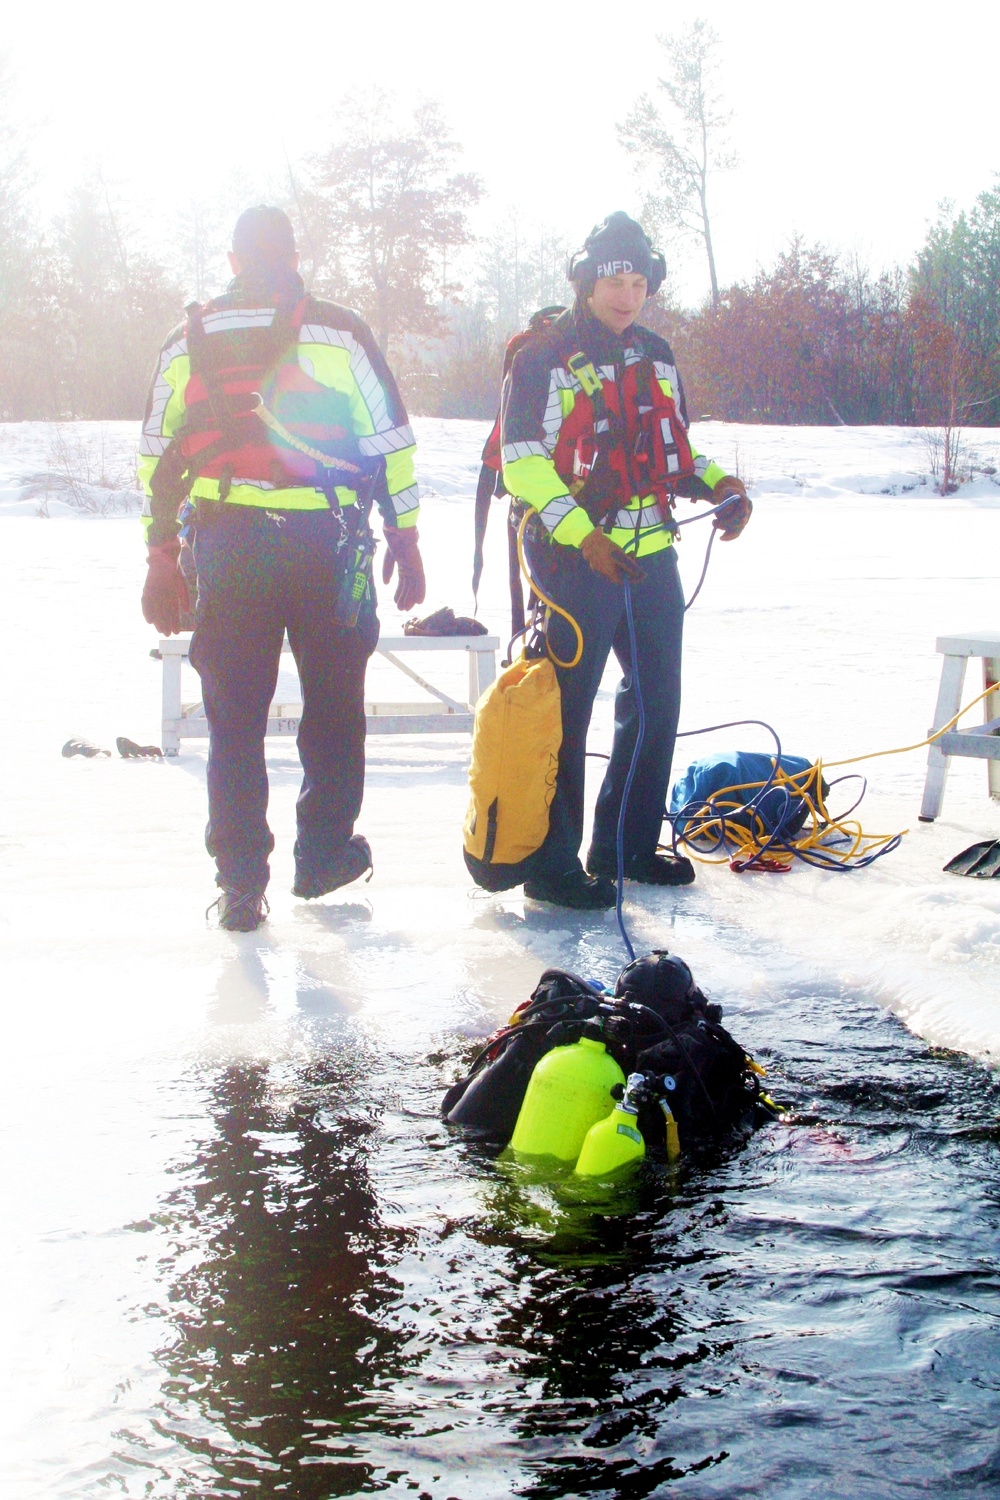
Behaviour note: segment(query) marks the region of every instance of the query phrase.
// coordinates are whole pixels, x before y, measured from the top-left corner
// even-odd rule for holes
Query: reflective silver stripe
[[[666,393],[672,397],[679,389],[679,381],[675,366],[657,360],[654,364],[654,370],[657,378],[666,388]]]
[[[166,449],[169,440],[163,436],[163,421],[166,408],[175,391],[165,377],[165,373],[174,359],[187,353],[186,339],[181,338],[162,352],[155,382],[149,415],[144,424],[139,449],[140,455],[160,457]]]
[[[702,477],[712,462],[709,458],[701,455],[694,455],[694,472],[697,477]]]
[[[626,529],[635,529],[637,524],[642,529],[661,525],[663,521],[663,514],[658,503],[644,505],[639,509],[622,508],[615,514],[612,524],[615,528]]]
[[[537,512],[550,533],[554,531],[562,520],[576,507],[576,503],[572,496],[568,494],[556,496]]]
[[[243,308],[221,309],[210,313],[203,318],[203,326],[206,334],[213,334],[251,328],[269,328],[273,322],[276,310],[273,306],[264,308]]]
[[[567,380],[559,378],[568,375],[564,370],[551,370],[546,406],[542,421],[543,430],[545,434],[547,454],[551,454],[555,447],[563,418],[562,407],[559,394],[560,389],[567,388]]]
[[[504,445],[502,451],[502,461],[505,465],[523,458],[538,456],[549,459],[550,454],[545,444],[537,441],[527,441],[525,442],[517,442]]]
[[[595,434],[608,432],[610,429],[610,424],[608,418],[602,418],[595,422],[594,427]]]
[[[389,429],[374,435],[363,436],[358,439],[359,450],[362,455],[374,457],[399,451],[414,446],[414,439],[411,427],[408,424],[402,427]]]
[[[244,487],[266,492],[282,492],[290,490],[313,490],[317,493],[323,493],[318,487],[304,482],[300,483],[291,482],[283,485],[276,485],[272,482],[251,478],[233,476],[230,482],[231,488]],[[217,485],[219,481],[208,476],[204,476],[205,482]],[[195,482],[195,487],[202,481],[198,478]]]
[[[343,348],[349,355],[350,367],[370,415],[374,434],[380,434],[392,431],[382,386],[362,345],[350,333],[323,325],[303,325],[299,337],[300,344],[315,343]]]
[[[417,508],[419,504],[418,486],[412,485],[398,492],[390,497],[397,515],[402,515]]]

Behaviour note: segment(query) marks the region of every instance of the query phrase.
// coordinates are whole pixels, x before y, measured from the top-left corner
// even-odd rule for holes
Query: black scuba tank
[[[555,1044],[549,1039],[547,1026],[527,1024],[510,1032],[499,1043],[500,1050],[469,1077],[448,1091],[442,1105],[442,1112],[448,1123],[462,1126],[482,1136],[505,1145],[512,1135],[531,1075],[537,1062]]]

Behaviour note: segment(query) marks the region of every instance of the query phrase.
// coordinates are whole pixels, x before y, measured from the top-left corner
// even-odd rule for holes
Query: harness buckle
[[[602,383],[592,362],[583,351],[579,351],[566,358],[566,365],[572,375],[579,381],[584,394],[591,398],[603,391]]]

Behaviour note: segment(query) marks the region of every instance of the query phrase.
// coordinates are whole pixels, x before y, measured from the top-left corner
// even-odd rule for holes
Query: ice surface
[[[25,476],[75,472],[89,491],[122,493],[135,424],[28,424],[0,427],[7,710],[2,775],[8,798],[2,831],[3,927],[9,977],[42,1008],[56,1004],[68,1047],[89,1031],[95,1005],[174,1047],[189,1028],[205,1046],[204,1016],[275,1019],[308,992],[417,1036],[443,1026],[482,1030],[524,996],[545,964],[571,961],[609,978],[622,959],[614,919],[524,910],[519,892],[492,899],[472,891],[460,856],[468,737],[373,738],[362,827],[374,843],[376,878],[327,904],[305,906],[288,895],[297,764],[292,741],[270,741],[273,825],[277,835],[270,924],[246,940],[205,928],[201,913],[214,891],[203,845],[205,745],[187,742],[179,760],[162,764],[60,759],[59,747],[73,733],[109,746],[120,733],[144,743],[159,739],[159,667],[147,655],[155,639],[137,611],[144,559],[136,520],[87,515],[73,500],[24,499]],[[1000,552],[1000,487],[986,474],[945,501],[931,491],[923,439],[911,429],[742,427],[707,421],[694,429],[702,448],[749,475],[756,514],[740,542],[715,547],[707,583],[688,620],[682,729],[748,716],[772,722],[789,752],[832,759],[919,741],[930,725],[940,664],[933,647],[938,634],[1000,626],[996,560]],[[736,1008],[746,986],[766,985],[773,970],[840,983],[876,996],[930,1041],[1000,1059],[996,977],[1000,946],[1000,886],[942,874],[944,861],[974,839],[1000,835],[1000,807],[988,799],[984,762],[953,761],[942,817],[933,827],[917,823],[925,750],[862,764],[870,780],[861,818],[868,831],[909,830],[900,850],[864,873],[843,876],[799,868],[780,878],[705,867],[693,889],[669,893],[629,887],[627,909],[636,945],[680,948],[703,983]],[[487,423],[420,420],[421,533],[430,587],[427,604],[471,612],[471,502]],[[506,637],[506,561],[499,505],[490,526],[480,618]],[[677,767],[713,748],[770,748],[760,729],[679,741]],[[680,558],[689,590],[700,571],[707,527],[686,528]],[[608,671],[592,730],[592,749],[608,748],[615,673]],[[983,465],[1000,460],[1000,436],[989,429],[966,435]],[[384,664],[376,664],[370,696],[393,696]],[[461,691],[465,665],[456,663],[442,685]],[[386,631],[399,626],[391,601],[381,608]],[[283,695],[294,693],[294,674],[282,673]],[[967,698],[981,686],[970,670]]]
[[[168,1200],[178,1163],[196,1159],[206,1120],[206,1080],[234,1058],[267,1059],[272,1090],[291,1068],[328,1048],[337,1026],[388,1045],[401,1073],[427,1074],[426,1055],[455,1031],[480,1035],[522,1000],[551,963],[610,980],[624,959],[614,919],[525,906],[519,891],[494,899],[472,890],[461,857],[468,736],[371,738],[362,828],[375,848],[375,878],[318,904],[289,896],[297,762],[292,741],[269,741],[274,856],[270,921],[256,935],[228,935],[205,924],[213,873],[202,845],[206,745],[191,742],[169,763],[61,759],[61,744],[78,734],[111,748],[120,733],[143,743],[159,739],[159,670],[138,604],[145,566],[137,521],[124,517],[134,423],[0,426],[0,594],[5,652],[0,778],[0,912],[6,1057],[0,1194],[15,1230],[5,1237],[0,1303],[9,1371],[0,1406],[12,1495],[102,1493],[124,1423],[168,1474],[178,1445],[159,1420],[160,1352],[177,1336],[158,1299],[151,1206]],[[687,621],[683,729],[749,716],[772,722],[789,752],[832,759],[922,740],[932,717],[939,672],[937,635],[999,626],[1000,491],[986,474],[946,501],[932,494],[918,437],[907,430],[741,428],[704,423],[700,444],[750,477],[756,512],[742,540],[715,547],[707,582]],[[926,751],[871,761],[862,818],[869,831],[909,830],[900,849],[864,873],[739,876],[712,866],[681,892],[629,888],[625,908],[637,950],[663,945],[683,953],[738,1035],[753,1045],[755,1010],[803,988],[879,1001],[930,1041],[1000,1060],[1000,885],[943,875],[944,861],[975,839],[1000,836],[1000,805],[989,801],[983,762],[955,761],[940,821],[917,823]],[[418,421],[429,608],[471,609],[472,498],[486,423]],[[506,637],[506,563],[500,509],[490,525],[480,618]],[[422,1194],[423,1119],[403,1164],[385,1184],[383,1213],[405,1215]],[[677,767],[711,748],[771,748],[760,729],[680,741]],[[701,569],[706,529],[686,528],[680,562],[689,590]],[[608,748],[615,673],[608,673],[594,718],[592,748]],[[391,695],[391,669],[373,665],[372,696]],[[983,463],[997,456],[997,435],[974,434]],[[464,668],[458,663],[441,685],[460,691]],[[390,602],[381,611],[387,632],[401,623]]]

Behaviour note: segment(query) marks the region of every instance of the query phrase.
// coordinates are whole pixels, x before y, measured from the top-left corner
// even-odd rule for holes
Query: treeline
[[[183,301],[178,277],[128,242],[99,182],[77,189],[63,216],[43,232],[21,211],[15,225],[19,233],[11,235],[6,217],[0,184],[0,359],[0,415],[3,419],[116,418],[140,416],[156,348],[177,319]]]
[[[295,221],[306,285],[363,313],[387,353],[414,413],[447,417],[493,417],[504,342],[538,306],[567,301],[567,241],[550,229],[525,227],[510,216],[489,238],[473,239],[468,214],[484,192],[481,181],[461,167],[460,152],[436,104],[424,104],[409,117],[394,115],[386,99],[347,100],[334,125],[332,144],[276,183],[228,181],[215,200],[189,203],[177,216],[160,254],[152,255],[99,176],[78,188],[60,216],[44,225],[33,216],[29,156],[0,118],[0,415],[3,419],[134,418],[140,415],[156,349],[190,298],[204,299],[222,289],[229,275],[224,253],[237,211],[252,201],[281,202]],[[875,274],[854,259],[798,240],[747,282],[718,286],[702,308],[685,312],[666,290],[647,306],[644,319],[669,337],[684,371],[692,414],[744,422],[948,425],[1000,423],[1000,180],[966,212],[943,211],[911,265]]]
[[[672,338],[697,410],[721,418],[748,422],[948,425],[1000,423],[1000,187],[982,193],[970,213],[942,213],[910,267],[873,274],[856,260],[795,240],[771,267],[721,293],[718,304],[688,315],[664,308],[654,315]]]
[[[642,319],[669,339],[683,371],[692,414],[733,421],[812,424],[993,425],[1000,423],[1000,188],[982,193],[970,213],[943,213],[911,265],[874,274],[856,259],[795,239],[770,267],[760,269],[751,280],[720,289],[717,303],[686,312],[662,295],[647,305]],[[499,315],[485,298],[453,315],[453,331],[436,352],[433,384],[427,386],[425,410],[438,415],[492,416],[496,403],[496,376],[505,336],[543,302],[565,301],[570,290],[562,274],[522,304],[516,319]]]

